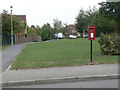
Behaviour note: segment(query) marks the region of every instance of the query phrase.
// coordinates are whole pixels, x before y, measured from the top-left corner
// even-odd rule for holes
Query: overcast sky
[[[41,26],[46,23],[51,23],[49,24],[53,25],[53,19],[57,18],[63,22],[64,23],[70,24],[74,24],[75,22],[75,18],[78,14],[80,9],[83,8],[85,10],[89,8],[89,7],[93,8],[95,5],[98,9],[99,7],[98,3],[103,1],[107,1],[105,0],[2,0],[0,4],[0,12],[4,11],[2,10],[4,9],[10,12],[10,7],[12,4],[13,8],[13,13],[16,15],[26,15],[27,19],[27,23],[29,26],[33,25],[37,25]]]

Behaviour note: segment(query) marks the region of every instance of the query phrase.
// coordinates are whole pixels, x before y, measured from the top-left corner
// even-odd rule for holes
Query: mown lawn
[[[32,44],[28,44],[17,57],[11,68],[12,69],[20,69],[37,68],[55,67],[66,66],[79,65],[88,64],[90,61],[90,42],[87,38],[85,39],[82,38],[78,39],[67,39],[57,40],[50,42],[44,42]],[[101,55],[101,52],[99,46],[100,46],[98,42],[98,38],[94,41],[93,42],[93,63],[112,63],[117,63],[118,61],[118,56],[111,56]]]

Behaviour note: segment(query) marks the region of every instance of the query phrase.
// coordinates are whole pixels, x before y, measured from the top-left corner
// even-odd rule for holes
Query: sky
[[[57,19],[62,21],[62,23],[73,24],[75,23],[75,19],[77,16],[79,12],[79,11],[81,8],[85,10],[89,9],[89,7],[93,8],[95,6],[96,8],[100,8],[99,7],[98,3],[100,2],[104,2],[107,0],[2,0],[0,4],[0,12],[4,11],[3,10],[3,9],[8,11],[9,14],[10,12],[10,6],[13,6],[13,14],[16,15],[26,15],[27,21],[27,23],[29,26],[34,25],[39,25],[40,27],[47,23],[50,23],[53,27],[53,19],[54,19],[58,18]]]

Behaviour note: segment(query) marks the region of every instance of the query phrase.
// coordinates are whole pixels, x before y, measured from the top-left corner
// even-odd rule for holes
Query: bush
[[[76,38],[80,38],[80,36],[78,35],[76,35]]]
[[[113,34],[108,34],[104,35],[106,34],[101,34],[100,40],[98,41],[100,44],[100,48],[102,52],[102,54],[107,55],[120,55],[120,35],[119,35],[115,33]]]
[[[40,31],[40,35],[43,41],[50,40],[50,36],[52,40],[54,37],[53,30],[50,26],[50,24],[46,23],[48,24],[44,24]]]

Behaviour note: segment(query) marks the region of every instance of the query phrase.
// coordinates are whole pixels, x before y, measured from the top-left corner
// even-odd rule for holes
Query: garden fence
[[[13,39],[14,44],[17,44],[31,42],[41,42],[41,36],[35,35],[15,35],[14,34]],[[2,46],[10,45],[11,43],[11,35],[3,34],[2,35]],[[1,35],[1,34],[0,33],[0,35]]]

